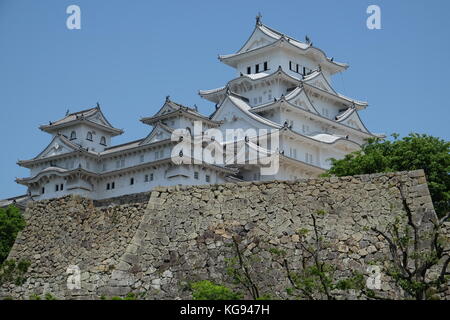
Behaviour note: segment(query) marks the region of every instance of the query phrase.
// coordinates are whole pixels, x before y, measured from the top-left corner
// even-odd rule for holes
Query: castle
[[[234,54],[219,56],[220,61],[236,69],[237,76],[221,88],[199,91],[199,95],[215,104],[215,111],[209,116],[201,115],[195,107],[187,107],[173,101],[167,96],[163,105],[155,115],[140,120],[153,128],[146,138],[119,145],[112,145],[112,138],[123,133],[121,129],[115,128],[107,119],[99,106],[70,114],[59,120],[39,127],[53,137],[50,144],[32,160],[20,160],[17,164],[30,170],[29,177],[16,179],[17,183],[27,186],[29,195],[34,201],[74,194],[93,199],[102,199],[148,191],[156,186],[214,184],[230,181],[287,180],[318,176],[330,167],[330,158],[340,158],[359,149],[367,138],[378,137],[366,128],[357,112],[367,107],[367,103],[349,98],[335,91],[330,83],[333,75],[346,70],[349,66],[328,57],[307,38],[303,42],[287,36],[263,24],[258,16],[253,32],[241,48]],[[247,158],[251,151],[264,151],[265,158],[277,157],[277,171],[270,174],[261,174],[261,164],[256,161],[214,163],[203,160],[174,162],[174,154],[184,159],[189,155],[185,152],[173,152],[183,137],[174,138],[174,132],[181,129],[203,145],[210,143],[235,155],[243,150]],[[203,130],[215,130],[227,137],[222,141],[209,137],[205,138],[204,131],[196,132],[195,126],[200,123]],[[231,129],[244,133],[230,137],[227,133]],[[262,144],[262,135],[272,138],[268,144]]]

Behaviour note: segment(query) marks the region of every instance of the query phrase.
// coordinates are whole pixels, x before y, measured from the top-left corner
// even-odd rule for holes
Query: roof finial
[[[198,111],[198,107],[195,103],[194,105],[194,110],[197,111]]]
[[[68,116],[70,114],[70,110],[68,109],[67,108],[65,116]]]
[[[166,102],[170,101],[170,95],[167,95],[166,98]]]
[[[256,17],[256,25],[260,25],[263,23],[261,22],[262,16],[260,12],[259,11],[258,14]]]
[[[310,45],[312,45],[311,40],[308,36],[307,34],[305,37],[305,39],[306,43]]]
[[[96,106],[99,110],[100,109],[100,105],[98,101],[96,104]]]

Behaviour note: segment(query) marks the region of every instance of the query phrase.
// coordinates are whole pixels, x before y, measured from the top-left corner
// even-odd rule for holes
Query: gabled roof
[[[326,54],[320,49],[312,46],[312,43],[307,43],[297,40],[263,24],[259,21],[257,22],[251,35],[242,47],[235,54],[224,55],[218,56],[221,61],[234,67],[236,67],[237,62],[240,58],[258,51],[261,51],[272,48],[279,45],[284,45],[298,51],[302,54],[312,54],[318,62],[331,71],[331,74],[342,71],[348,68],[347,64],[336,62],[326,56]]]
[[[357,112],[356,108],[350,108],[339,114],[336,116],[337,122],[341,123],[348,126],[353,127],[356,125],[356,127],[359,127],[361,131],[370,132],[364,124],[361,119],[358,112]],[[353,123],[354,125],[351,124]]]
[[[199,94],[201,97],[213,102],[217,103],[221,101],[225,95],[227,90],[233,91],[232,88],[235,85],[242,82],[247,82],[252,83],[260,81],[268,81],[279,78],[292,82],[293,85],[300,83],[300,79],[287,74],[280,65],[275,72],[269,73],[247,74],[243,74],[238,77],[233,79],[228,82],[226,86],[215,89],[207,90],[199,90]],[[234,91],[233,94],[237,95]]]
[[[98,157],[99,153],[88,150],[78,145],[73,143],[63,135],[57,134],[52,140],[46,148],[35,157],[29,160],[20,160],[17,162],[18,166],[27,167],[32,164],[56,159],[60,158],[62,156],[67,156],[72,155],[78,153],[82,153],[88,156],[94,157]],[[56,147],[58,147],[54,150],[61,149],[62,144],[67,150],[64,152],[49,154],[49,152]]]
[[[174,129],[167,126],[160,122],[158,122],[150,133],[146,138],[142,139],[139,145],[147,144],[167,139],[171,139],[170,138]],[[163,139],[158,138],[158,135],[164,135],[165,138]]]
[[[258,112],[269,110],[275,107],[281,106],[283,104],[291,107],[311,117],[328,123],[331,125],[343,126],[343,128],[349,129],[360,134],[371,136],[374,136],[364,125],[362,130],[359,130],[350,126],[346,124],[341,121],[332,120],[323,116],[319,113],[304,109],[293,103],[294,98],[290,98],[289,100],[285,97],[281,99],[274,102],[252,108],[249,112],[256,113],[260,113]],[[356,114],[359,118],[359,115],[355,109]]]
[[[96,107],[68,114],[63,118],[57,121],[51,122],[47,125],[43,125],[38,128],[46,132],[52,133],[62,128],[75,125],[82,122],[92,126],[94,126],[111,133],[113,136],[122,134],[124,130],[114,128],[104,115],[99,105],[96,106]]]
[[[211,121],[211,119],[199,113],[195,108],[191,108],[175,102],[170,100],[171,99],[167,96],[164,104],[154,116],[141,118],[140,121],[146,124],[151,125],[173,116],[177,114],[182,114],[187,117],[207,122],[213,125],[218,125],[221,123],[217,122]]]
[[[256,114],[251,112],[252,107],[245,102],[242,98],[231,93],[227,93],[227,95],[222,101],[215,111],[210,117],[214,120],[226,104],[224,104],[228,101],[250,119],[266,126],[273,128],[281,128],[280,125]]]
[[[259,77],[253,77],[253,75],[242,75],[228,82],[226,86],[220,88],[209,90],[200,90],[199,94],[201,97],[216,103],[220,100],[222,100],[227,90],[232,90],[233,85],[239,82],[247,81],[251,82],[264,81],[269,81],[274,78],[280,78],[291,82],[295,86],[301,86],[306,85],[311,89],[321,93],[337,101],[349,104],[353,104],[360,109],[367,107],[368,103],[363,101],[352,99],[336,92],[323,74],[321,70],[316,70],[302,79],[294,77],[283,70],[281,66],[274,72],[269,74],[265,73],[261,73]]]
[[[314,90],[318,90],[326,95],[333,97],[334,99],[343,100],[343,102],[354,104],[359,110],[364,108],[368,106],[368,102],[356,100],[345,96],[335,91],[334,89],[320,70],[316,70],[302,80],[302,83],[307,86]]]
[[[35,157],[34,156],[33,160],[48,157],[48,153],[53,149],[55,149],[55,154],[49,155],[52,156],[58,154],[60,154],[78,150],[82,147],[72,142],[64,136],[60,134],[58,134],[54,136],[52,140],[46,148]],[[64,152],[63,148],[66,147],[68,151]]]

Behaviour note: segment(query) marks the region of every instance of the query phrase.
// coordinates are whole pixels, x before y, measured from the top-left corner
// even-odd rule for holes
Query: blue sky
[[[28,170],[17,166],[15,161],[35,157],[50,141],[50,136],[39,130],[38,126],[63,117],[67,109],[72,112],[100,104],[112,124],[125,130],[125,134],[114,139],[117,144],[146,136],[151,128],[138,121],[140,117],[151,115],[159,109],[168,93],[174,101],[189,105],[197,104],[201,112],[212,113],[214,106],[197,95],[197,90],[214,88],[222,85],[235,76],[234,70],[218,61],[216,55],[232,53],[239,49],[253,29],[257,12],[261,12],[264,23],[302,41],[307,33],[315,45],[337,60],[351,64],[349,70],[334,78],[334,87],[347,96],[368,101],[371,105],[360,114],[368,128],[374,132],[407,134],[411,132],[427,133],[449,140],[449,106],[445,95],[449,92],[450,50],[450,2],[445,0],[426,1],[382,0],[254,1],[214,1],[74,0],[0,0],[0,114],[1,120],[0,199],[25,193],[25,188],[15,184],[14,178],[28,176]],[[366,9],[371,3],[381,6],[382,30],[369,30],[366,26]],[[66,29],[66,9],[71,3],[81,7],[82,30]]]

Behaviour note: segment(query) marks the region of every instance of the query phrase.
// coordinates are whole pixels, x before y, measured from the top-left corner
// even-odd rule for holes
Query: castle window
[[[295,158],[296,160],[297,156],[297,149],[295,148],[290,148],[290,156],[291,158]]]
[[[207,175],[205,177],[206,182],[210,183],[208,182],[210,182],[210,177],[211,176]]]
[[[115,182],[112,182],[111,185],[111,189],[114,189],[115,187]]]
[[[130,185],[134,185],[134,178],[130,178]]]
[[[267,71],[268,69],[268,62],[266,62],[268,61],[264,62],[264,71]]]
[[[247,67],[247,74],[251,74],[251,67],[249,67],[251,66]]]
[[[86,140],[91,141],[93,140],[92,134],[93,133],[89,131],[89,132],[87,133]]]
[[[110,190],[110,183],[107,183],[106,188],[106,190]]]
[[[45,192],[45,187],[42,187],[41,190],[41,194],[44,194]]]
[[[154,179],[154,175],[152,172],[150,175],[150,181],[153,181]]]
[[[70,135],[70,140],[75,140],[76,138],[76,132],[74,131],[72,131]]]
[[[64,189],[64,184],[61,184],[60,187],[60,191],[63,191]]]
[[[289,61],[289,68],[292,72],[292,61]]]
[[[106,139],[103,135],[100,140],[100,144],[106,146]]]
[[[144,177],[144,182],[148,182],[149,180],[149,176],[147,173]]]
[[[107,169],[107,167],[105,163],[103,164],[102,165],[102,171],[106,171]]]
[[[140,162],[143,163],[144,161],[144,155],[140,155]]]
[[[55,186],[55,191],[58,192],[59,190],[59,186],[57,183]]]
[[[255,73],[259,73],[260,72],[259,68],[260,70],[259,66],[260,68],[259,64],[256,64],[255,67]]]
[[[197,179],[198,181],[199,177],[199,172],[194,172],[194,179]]]

